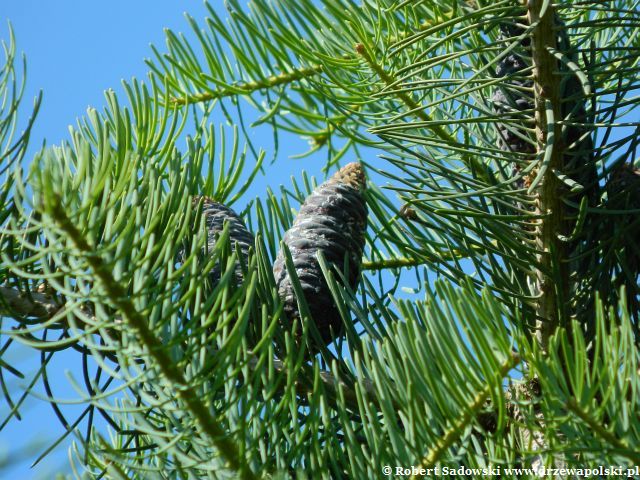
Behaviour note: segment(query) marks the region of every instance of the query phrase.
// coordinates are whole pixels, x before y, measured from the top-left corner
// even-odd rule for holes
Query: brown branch
[[[61,306],[55,303],[51,297],[42,293],[36,292],[29,292],[31,293],[21,292],[16,289],[0,286],[0,296],[5,301],[0,303],[0,315],[7,316],[14,316],[15,314],[26,317],[34,317],[46,319],[51,318],[60,310]]]

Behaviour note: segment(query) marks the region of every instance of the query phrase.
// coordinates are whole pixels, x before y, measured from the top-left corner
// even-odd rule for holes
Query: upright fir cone
[[[246,270],[249,250],[254,244],[254,237],[247,229],[240,216],[228,207],[205,196],[194,196],[192,203],[193,208],[196,208],[202,197],[202,213],[205,217],[207,232],[207,244],[206,251],[211,252],[215,248],[220,234],[223,230],[225,222],[229,223],[231,248],[234,248],[236,243],[238,244],[243,264],[238,264],[236,268],[236,281],[241,283],[243,276],[243,266]],[[220,266],[216,265],[210,273],[210,278],[213,286],[219,281],[221,276]]]
[[[292,226],[284,235],[283,242],[289,249],[312,318],[325,343],[330,343],[334,335],[338,335],[342,329],[342,320],[322,272],[317,255],[321,252],[329,265],[342,271],[346,256],[348,268],[348,284],[354,290],[359,282],[361,262],[364,247],[367,222],[367,208],[363,194],[365,187],[365,177],[361,163],[350,163],[334,174],[334,176],[316,188],[305,200]],[[279,295],[284,303],[285,314],[292,320],[300,317],[293,286],[286,266],[284,254],[281,250],[277,256],[273,269]]]

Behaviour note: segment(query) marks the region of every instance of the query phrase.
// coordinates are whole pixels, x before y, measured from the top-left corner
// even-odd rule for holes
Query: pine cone
[[[203,199],[202,208],[202,214],[204,215],[208,234],[206,252],[210,252],[215,249],[218,238],[224,227],[225,222],[229,222],[231,248],[235,248],[237,242],[242,258],[243,264],[238,264],[236,268],[236,280],[239,284],[243,278],[243,266],[246,270],[249,250],[254,244],[254,237],[247,229],[242,220],[232,209],[207,197],[194,196],[192,204],[195,209],[198,205],[201,198]],[[216,265],[210,273],[210,280],[214,286],[220,280],[221,274],[220,266]]]
[[[350,163],[337,172],[332,178],[316,188],[304,202],[292,226],[284,235],[283,242],[289,249],[312,318],[325,343],[330,343],[333,338],[331,329],[337,336],[341,330],[342,321],[327,284],[320,266],[317,255],[321,251],[328,264],[342,271],[346,256],[348,267],[348,284],[354,290],[357,286],[360,275],[361,260],[364,248],[367,219],[367,209],[363,195],[365,184],[364,172],[360,163]],[[301,317],[282,250],[277,255],[273,270],[279,294],[285,305],[285,312],[291,320]]]

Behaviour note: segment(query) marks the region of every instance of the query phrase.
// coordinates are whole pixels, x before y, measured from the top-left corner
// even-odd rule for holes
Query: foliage
[[[0,359],[0,384],[9,409],[0,426],[19,419],[26,394],[42,384],[67,435],[75,435],[73,462],[78,476],[105,478],[379,478],[383,467],[583,467],[640,465],[638,249],[637,181],[619,181],[622,170],[633,177],[640,129],[637,113],[640,47],[638,1],[582,2],[515,1],[255,0],[246,7],[228,0],[226,22],[212,5],[202,24],[187,16],[193,38],[168,32],[166,53],[154,47],[148,82],[125,82],[126,107],[114,92],[107,91],[105,111],[89,110],[65,144],[40,150],[23,171],[30,126],[14,141],[21,91],[14,70],[13,38],[0,77],[0,178],[2,182],[1,353],[20,345],[40,354],[41,367],[28,379],[19,367]],[[310,150],[299,155],[329,174],[345,161],[360,161],[366,167],[369,219],[361,285],[353,292],[326,261],[318,259],[347,331],[310,361],[303,340],[312,334],[307,317],[289,326],[271,269],[284,233],[317,181],[296,171],[290,186],[258,192],[251,187],[274,165],[295,171],[278,146],[293,135],[309,139]],[[227,225],[205,256],[206,221],[192,200],[203,194],[240,212],[256,239],[240,283],[236,282],[237,252]],[[71,420],[52,390],[52,371],[59,354],[76,354],[82,365],[70,380],[85,408]],[[522,110],[506,111],[495,106],[496,93],[527,98]],[[260,149],[251,143],[250,129],[265,127],[273,131],[273,144]],[[505,73],[500,63],[515,52],[526,60],[523,68]],[[500,138],[506,130],[531,148],[510,150]],[[12,390],[7,377],[25,377],[26,393]]]

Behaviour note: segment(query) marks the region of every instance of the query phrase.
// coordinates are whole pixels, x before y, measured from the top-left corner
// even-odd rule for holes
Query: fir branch
[[[222,463],[246,477],[267,476],[277,470],[292,477],[309,464],[326,476],[366,478],[384,461],[392,466],[413,455],[427,467],[453,455],[468,464],[486,453],[503,465],[546,454],[570,466],[582,461],[628,459],[638,464],[636,408],[633,379],[628,395],[616,395],[616,386],[635,373],[635,362],[622,370],[616,362],[598,373],[598,361],[582,363],[589,354],[569,349],[564,360],[545,354],[548,335],[570,317],[568,290],[584,280],[586,293],[593,291],[584,271],[568,266],[579,256],[604,259],[623,250],[598,246],[612,235],[602,226],[581,251],[566,243],[582,241],[591,224],[574,220],[576,194],[562,199],[561,179],[586,187],[590,184],[571,177],[575,155],[589,149],[606,180],[617,161],[632,163],[638,144],[638,131],[610,137],[613,128],[636,128],[624,118],[638,103],[633,95],[638,52],[633,48],[636,0],[611,6],[541,0],[505,3],[498,11],[473,2],[398,0],[382,11],[378,2],[332,1],[319,10],[314,0],[253,1],[254,15],[239,15],[241,0],[228,0],[231,21],[224,25],[214,14],[210,26],[215,38],[199,36],[210,68],[205,74],[190,44],[172,34],[169,55],[160,58],[151,96],[132,87],[134,121],[111,95],[105,119],[92,114],[72,139],[86,138],[106,162],[98,168],[89,157],[52,156],[56,175],[42,175],[50,220],[27,231],[2,230],[3,248],[12,249],[4,278],[0,291],[0,315],[16,319],[2,351],[14,344],[43,351],[73,347],[96,360],[99,374],[119,378],[100,360],[118,347],[127,328],[135,333],[139,349],[129,361],[144,362],[171,386],[168,398],[155,398],[148,418],[138,407],[114,409],[113,424],[137,428],[137,418],[150,423],[149,438],[128,449],[140,432],[115,428],[112,448],[99,436],[85,439],[83,465],[87,472],[108,466],[114,476],[174,475],[199,476],[212,448]],[[396,279],[380,274],[379,286],[362,290],[362,302],[344,302],[373,338],[384,337],[399,304],[405,311],[397,324],[413,323],[421,332],[405,331],[393,350],[372,350],[365,369],[339,356],[330,372],[288,357],[233,355],[243,339],[235,308],[252,305],[224,287],[202,299],[193,268],[188,289],[176,308],[201,336],[184,343],[171,335],[175,346],[203,357],[189,365],[169,362],[167,346],[148,325],[145,311],[129,298],[126,280],[116,282],[106,256],[94,251],[95,241],[46,189],[69,191],[108,220],[93,232],[104,244],[128,217],[117,214],[115,204],[84,196],[101,181],[118,183],[112,196],[129,203],[129,194],[163,197],[165,183],[150,189],[104,155],[110,138],[119,157],[130,150],[167,153],[192,114],[199,132],[200,115],[185,109],[185,116],[170,117],[172,109],[217,99],[261,96],[268,89],[280,90],[278,99],[259,120],[279,130],[313,138],[311,153],[326,144],[336,130],[349,136],[349,149],[374,144],[351,129],[363,125],[384,140],[374,145],[398,156],[396,161],[383,156],[378,172],[390,177],[401,201],[417,201],[421,213],[400,215],[425,227],[406,229],[389,221],[395,207],[380,196],[371,198],[379,223],[372,225],[371,253],[364,271],[419,266],[460,284],[465,278],[501,297],[482,305],[450,291],[414,312],[395,297]],[[493,82],[515,93],[514,77],[485,81],[497,61],[492,29],[525,24],[521,47],[533,52],[535,115],[495,114],[485,96]],[[538,360],[552,361],[550,371],[562,385],[573,361],[579,388],[607,399],[614,412],[606,422],[589,405],[564,396],[558,409],[540,411],[538,401],[546,401],[557,385],[525,395],[503,390],[503,381],[521,361],[518,355],[495,357],[492,352],[515,348],[523,355],[532,349],[515,327],[520,318],[527,328],[537,321],[541,349],[534,341],[530,388],[546,377],[535,368]],[[213,161],[208,175],[202,147],[222,143],[200,132],[185,156],[175,154],[175,169],[163,159],[148,166],[167,184],[188,183],[191,191],[227,191],[244,170],[240,160],[234,174],[214,180]],[[33,177],[21,183],[26,134],[17,146],[7,146],[11,168],[3,169],[4,218],[21,224],[28,195],[42,193]],[[43,262],[58,263],[57,254],[83,268],[76,280],[98,282],[100,289],[83,297],[51,295],[37,286]],[[259,229],[274,254],[278,234],[291,216],[286,189],[278,200],[270,193],[269,209],[257,209]],[[261,317],[275,339],[287,333],[274,316],[279,316],[266,254],[263,267],[253,277],[264,294]],[[535,159],[495,147],[494,124],[524,132],[536,132]],[[216,410],[186,382],[192,366],[196,375],[230,353],[233,357],[206,382],[215,389]],[[604,335],[608,343],[592,347],[606,358],[633,357],[627,340],[616,335],[621,324],[612,319],[616,334]],[[16,418],[21,404],[40,379],[49,388],[45,367],[51,355],[43,355],[42,368],[14,408],[11,388],[0,368],[0,389]],[[598,93],[589,98],[561,84],[582,72]],[[555,10],[565,9],[574,48],[562,50]],[[88,402],[98,411],[110,392],[94,389],[85,370]],[[581,137],[590,132],[601,141],[598,148],[571,147],[574,126]],[[51,227],[70,240],[49,251],[39,246]],[[210,335],[219,304],[225,315],[221,328],[238,328],[229,336]],[[407,55],[382,56],[376,45],[401,42]],[[432,78],[428,58],[435,56],[452,78]],[[73,338],[46,340],[51,329],[86,330]],[[161,427],[186,416],[190,425],[176,436]],[[440,386],[454,380],[475,389],[452,388],[453,397],[443,398]],[[398,125],[384,125],[390,102],[400,109]],[[544,437],[544,430],[562,421],[567,435]],[[101,316],[90,301],[105,297],[110,307]],[[582,101],[586,112],[559,115]],[[117,246],[126,259],[135,247],[123,242]],[[353,335],[346,340],[351,356],[359,352]],[[281,122],[271,119],[283,108],[293,113]],[[346,147],[325,162],[326,171],[339,160]],[[600,203],[587,203],[588,215],[603,211]],[[512,181],[532,181],[528,195]],[[184,176],[180,161],[202,175]],[[159,305],[155,287],[143,301]],[[59,293],[76,286],[71,273]],[[611,271],[623,283],[628,267]],[[528,170],[509,174],[509,162]],[[38,327],[45,331],[42,340],[29,335]],[[261,375],[264,361],[277,375]],[[169,95],[156,113],[160,91]],[[162,273],[157,281],[172,282],[176,277]],[[601,389],[589,380],[605,375]],[[584,55],[582,64],[571,62],[572,54]],[[471,276],[462,258],[477,269]],[[430,352],[427,357],[408,356],[413,352]],[[411,378],[429,379],[418,387]],[[619,242],[633,246],[631,235]],[[178,214],[169,206],[161,215]],[[108,345],[94,343],[101,334]],[[230,124],[239,121],[226,111]],[[385,378],[369,375],[385,370]],[[35,160],[32,172],[42,171]]]
[[[320,380],[324,387],[325,392],[334,400],[338,398],[340,391],[343,395],[347,406],[353,410],[358,411],[357,395],[353,386],[337,378],[328,371],[320,371],[319,376]],[[304,366],[302,368],[304,375],[298,379],[295,383],[297,393],[301,396],[306,396],[314,393],[313,388],[313,371]],[[376,400],[375,388],[373,383],[370,379],[365,379],[360,382],[364,390],[374,402],[377,406],[380,404]],[[282,360],[274,359],[273,364],[274,369],[279,372],[286,372],[288,368],[286,364]],[[249,360],[249,365],[254,369],[258,364],[258,359],[254,357]],[[283,389],[286,386],[282,385]]]
[[[14,316],[35,317],[43,320],[50,319],[65,306],[56,303],[51,297],[37,292],[23,293],[16,289],[0,287],[0,295],[9,308],[3,308],[0,304],[0,315],[7,316]],[[338,379],[328,371],[319,371],[319,377],[328,395],[334,399],[338,398],[339,389],[343,392],[348,407],[354,410],[358,409],[357,396],[353,387],[342,380]],[[313,393],[313,371],[305,371],[305,375],[298,379],[296,383],[296,390],[300,396],[304,396]],[[373,383],[370,379],[364,379],[361,384],[367,394],[377,405],[375,390]],[[282,360],[273,359],[274,370],[285,373],[288,367]],[[89,309],[81,307],[89,319],[88,326],[96,323],[95,317],[91,315]],[[248,362],[252,370],[256,368],[259,362],[258,358],[251,356]],[[46,345],[37,346],[37,350],[47,351]],[[123,323],[122,317],[117,317],[114,322]],[[59,322],[66,323],[66,317],[62,317]],[[112,335],[117,336],[117,331],[109,331]]]
[[[16,315],[28,317],[34,317],[44,320],[51,318],[64,307],[56,303],[51,297],[37,292],[23,293],[15,289],[0,286],[0,295],[11,309],[3,309],[0,304],[0,315]],[[319,378],[327,395],[332,401],[336,401],[341,393],[346,406],[354,411],[358,411],[359,407],[354,385],[337,378],[328,371],[322,369],[319,373]],[[302,370],[303,374],[295,383],[296,391],[301,398],[314,393],[313,377],[313,371],[303,365]],[[372,403],[380,408],[381,404],[377,396],[374,383],[366,378],[359,381],[361,387]],[[478,413],[479,422],[483,425],[491,425],[495,423],[495,411]],[[288,367],[281,359],[273,358],[273,366],[276,371],[282,373],[286,372]],[[88,319],[87,326],[96,325],[96,320],[88,308],[81,307]],[[252,355],[247,361],[252,371],[259,365],[259,359]],[[117,330],[109,329],[109,334],[115,338],[119,336]],[[38,350],[47,351],[48,347],[44,345],[34,345]],[[114,322],[119,325],[123,322],[122,317],[115,317]],[[396,411],[400,410],[400,406],[394,403],[394,407]],[[61,323],[66,323],[66,316],[60,319]],[[406,259],[409,263],[413,259]],[[399,259],[390,259],[391,262]],[[394,268],[387,265],[385,268]],[[397,266],[409,266],[407,264]],[[76,320],[82,320],[76,316]],[[282,388],[287,387],[283,383]],[[69,326],[65,324],[64,329]],[[244,373],[240,369],[240,374]]]
[[[184,402],[196,419],[202,429],[228,463],[230,468],[238,472],[243,479],[252,479],[256,478],[254,474],[242,460],[237,447],[227,436],[223,429],[200,398],[171,359],[163,345],[149,328],[147,320],[137,310],[125,290],[114,278],[111,272],[80,230],[73,223],[62,206],[61,199],[54,196],[47,205],[48,212],[77,248],[83,253],[86,260],[100,280],[109,298],[115,307],[122,313],[124,320],[137,334],[142,344],[146,346],[149,354],[153,359],[161,372],[176,388],[176,393]]]
[[[323,69],[323,65],[312,65],[312,66],[296,69],[290,72],[269,76],[261,80],[239,83],[207,92],[203,92],[184,96],[186,97],[175,97],[171,99],[171,104],[179,106],[188,105],[239,95],[250,95],[258,90],[269,89],[276,86],[285,85],[311,77],[320,74]]]
[[[537,175],[531,186],[537,195],[538,204],[536,213],[544,217],[540,222],[536,231],[539,251],[537,282],[539,298],[536,308],[538,319],[538,339],[542,347],[546,349],[550,334],[562,323],[566,315],[562,310],[568,298],[569,274],[566,258],[566,245],[558,239],[564,217],[565,210],[561,196],[561,182],[553,172],[563,172],[563,158],[561,146],[558,142],[561,137],[561,81],[556,73],[557,61],[549,50],[557,48],[554,27],[554,8],[550,3],[543,0],[533,0],[528,3],[528,19],[530,24],[534,26],[531,38],[531,46],[536,114],[535,119],[538,156],[542,159]]]
[[[447,449],[462,435],[466,427],[469,423],[485,405],[491,394],[492,384],[488,383],[483,390],[479,392],[468,406],[466,410],[447,432],[442,436],[434,447],[430,449],[421,461],[421,467],[425,469],[433,468]],[[516,367],[521,361],[521,356],[512,351],[511,357],[506,360],[497,372],[501,379],[504,379],[512,369]],[[412,478],[419,478],[415,474]]]
[[[398,37],[389,37],[388,42],[389,45],[397,44],[413,35],[417,32],[422,32],[437,26],[452,19],[455,12],[455,10],[450,10],[430,19],[423,19],[416,27],[415,32],[410,30],[403,32]],[[398,9],[403,5],[397,5],[394,9]],[[415,0],[408,0],[407,4],[412,2]]]
[[[640,464],[640,453],[636,453],[625,440],[617,438],[615,435],[610,432],[599,422],[589,415],[590,414],[581,408],[581,407],[573,397],[567,400],[565,405],[568,410],[572,412],[589,426],[593,432],[615,448],[618,454],[630,460],[635,464]]]
[[[321,132],[311,137],[312,147],[311,152],[307,152],[307,154],[313,152],[322,147],[328,142],[332,135],[336,130],[340,130],[340,127],[353,117],[351,113],[350,113],[346,113],[334,121],[327,117],[327,128]],[[350,107],[352,113],[356,113],[360,112],[362,108],[361,105],[354,105]]]
[[[23,293],[16,289],[0,287],[0,296],[9,308],[3,308],[0,304],[0,315],[6,316],[13,315],[28,317],[34,317],[44,320],[51,318],[64,307],[56,303],[51,297],[37,292]],[[332,397],[337,398],[339,389],[343,390],[345,398],[350,408],[357,409],[357,397],[353,387],[335,377],[327,371],[320,371],[319,376],[325,389]],[[302,396],[312,393],[313,383],[313,372],[305,372],[307,376],[296,381],[296,390]],[[362,383],[364,389],[371,397],[376,398],[373,383],[366,378]],[[288,368],[282,360],[273,359],[274,369],[279,372],[285,372]],[[252,356],[248,363],[254,370],[258,363],[258,359]],[[83,311],[90,319],[95,325],[95,317],[90,314],[89,309],[84,308]],[[123,323],[122,317],[117,317],[114,322]],[[38,350],[47,350],[43,345],[41,349],[38,345]],[[60,318],[60,322],[65,322],[66,318]],[[117,332],[109,332],[114,334]]]
[[[455,137],[446,129],[440,125],[434,122],[433,117],[423,109],[425,108],[414,100],[406,91],[397,90],[393,87],[399,82],[379,64],[371,54],[366,46],[362,43],[358,43],[355,47],[356,52],[360,55],[385,84],[389,88],[389,92],[393,94],[407,106],[408,110],[407,114],[411,114],[426,123],[428,128],[442,141],[447,145],[453,146],[459,143]],[[490,183],[490,177],[487,167],[472,156],[465,152],[462,152],[461,159],[467,166],[483,180]]]
[[[421,258],[409,257],[397,257],[387,259],[363,261],[361,268],[363,270],[382,270],[395,268],[412,267],[423,265],[431,264],[434,260],[422,257]],[[438,262],[442,262],[465,259],[473,256],[468,252],[462,252],[457,249],[452,251],[442,251],[433,254]],[[473,245],[472,250],[480,254],[484,253],[487,249]]]
[[[424,258],[418,258],[398,257],[396,258],[385,259],[379,260],[363,261],[361,268],[363,270],[381,270],[408,267],[415,267],[420,265],[424,265],[430,262]]]
[[[391,76],[372,56],[364,44],[360,43],[355,46],[356,52],[366,61],[369,66],[379,77],[386,85],[387,87],[391,87],[397,83],[396,79]],[[430,114],[425,112],[423,107],[404,91],[392,91],[409,109],[409,113],[414,115],[424,122],[432,122],[434,121]],[[439,138],[448,143],[453,144],[457,142],[446,129],[439,125],[434,125],[429,127]]]

